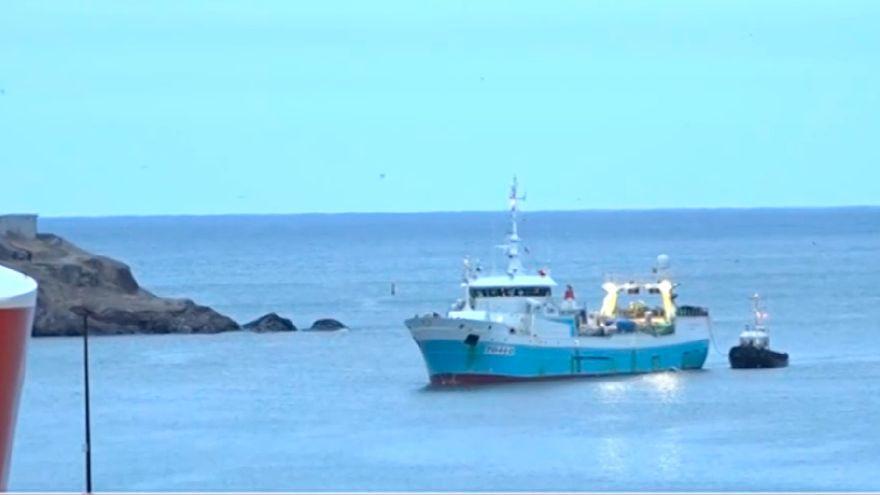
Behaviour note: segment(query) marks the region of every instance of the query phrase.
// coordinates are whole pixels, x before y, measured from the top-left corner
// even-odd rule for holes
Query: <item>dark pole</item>
[[[84,383],[85,428],[85,463],[86,489],[85,493],[92,493],[91,467],[91,453],[90,430],[90,401],[89,358],[88,336],[89,332],[88,325],[88,313],[83,315],[83,361]]]

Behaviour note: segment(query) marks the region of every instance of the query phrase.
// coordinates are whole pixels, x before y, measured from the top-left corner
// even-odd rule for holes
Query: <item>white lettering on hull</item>
[[[511,356],[515,355],[515,347],[506,345],[488,344],[484,349],[484,354],[488,355]]]

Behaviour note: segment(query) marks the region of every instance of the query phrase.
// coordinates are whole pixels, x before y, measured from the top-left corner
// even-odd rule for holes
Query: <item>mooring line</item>
[[[721,351],[717,346],[716,340],[713,329],[711,317],[708,320],[708,326],[710,335],[710,339],[713,348],[718,354],[722,356],[726,356],[726,354]]]

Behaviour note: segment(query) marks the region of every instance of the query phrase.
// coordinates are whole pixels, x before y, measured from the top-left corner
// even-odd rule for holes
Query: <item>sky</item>
[[[0,4],[0,185],[0,212],[35,212],[45,216],[498,210],[504,208],[508,184],[515,173],[528,195],[527,210],[545,210],[880,205],[880,1],[724,1],[588,0],[540,2],[498,1],[261,1],[110,0],[70,1],[7,0]]]

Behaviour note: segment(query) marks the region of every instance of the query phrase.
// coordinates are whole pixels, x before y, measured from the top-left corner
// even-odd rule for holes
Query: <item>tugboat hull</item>
[[[787,353],[781,353],[766,349],[761,349],[751,346],[746,346],[740,345],[732,348],[729,352],[729,359],[731,367],[735,369],[779,368],[788,366],[789,357]]]

